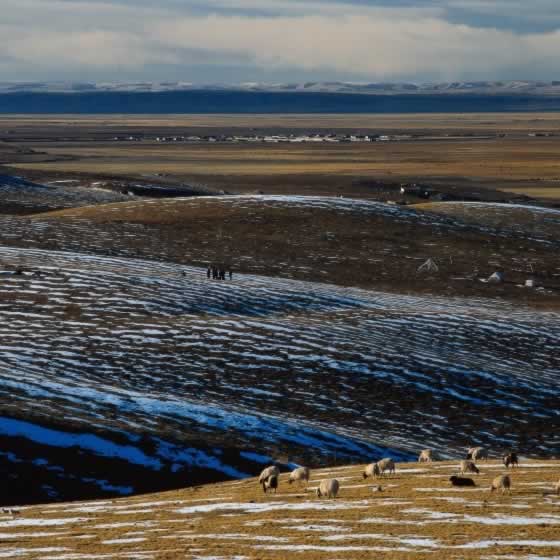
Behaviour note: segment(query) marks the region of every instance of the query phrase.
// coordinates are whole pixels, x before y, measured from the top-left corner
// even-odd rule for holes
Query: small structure
[[[495,272],[488,278],[487,282],[493,284],[498,284],[503,283],[504,279],[504,274],[498,271],[496,272]]]
[[[433,193],[431,189],[423,185],[414,183],[415,184],[401,184],[400,189],[400,193],[403,195],[408,195],[415,196],[419,198],[428,199]]]
[[[435,262],[432,258],[430,258],[424,262],[417,270],[417,273],[434,273],[439,271],[439,268]]]

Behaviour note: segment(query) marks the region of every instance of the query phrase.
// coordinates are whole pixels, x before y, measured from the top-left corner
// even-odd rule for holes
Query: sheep
[[[268,490],[274,490],[274,494],[275,493],[277,492],[278,484],[278,476],[276,475],[271,475],[262,482],[263,491],[265,494],[268,493]]]
[[[291,472],[289,478],[289,485],[297,481],[299,485],[302,481],[308,484],[310,476],[310,469],[307,467],[298,467]]]
[[[449,478],[449,480],[453,486],[468,487],[472,487],[476,486],[475,482],[470,478],[455,476],[457,475],[454,475]]]
[[[319,498],[323,497],[332,498],[336,498],[340,487],[339,483],[337,479],[330,479],[328,480],[324,480],[320,482],[319,486],[316,490],[316,494]]]
[[[384,458],[377,462],[367,465],[363,473],[363,480],[371,476],[376,477],[383,476],[387,470],[390,474],[395,474],[395,465],[392,459],[388,458]]]
[[[497,475],[493,480],[490,488],[491,492],[500,489],[503,495],[507,491],[509,494],[511,491],[511,481],[509,475]]]
[[[488,454],[487,450],[482,447],[473,447],[468,449],[467,455],[466,459],[474,461],[486,459],[488,459]]]
[[[517,454],[515,452],[511,452],[509,453],[503,457],[503,462],[507,469],[511,464],[512,468],[518,466],[519,462]]]
[[[273,465],[264,469],[261,473],[258,480],[258,483],[261,484],[267,479],[272,476],[274,476],[278,477],[280,474],[280,472],[277,466]]]
[[[384,476],[385,471],[387,471],[391,474],[395,474],[395,465],[393,460],[389,458],[384,458],[376,463],[377,467],[374,471],[375,476]]]
[[[374,468],[376,465],[376,463],[367,464],[362,475],[364,479],[374,476]]]
[[[420,452],[418,459],[418,462],[421,463],[428,462],[428,463],[432,462],[433,458],[433,454],[431,449],[425,449]]]
[[[473,461],[471,460],[462,460],[459,466],[459,474],[472,473],[480,474],[480,472]]]

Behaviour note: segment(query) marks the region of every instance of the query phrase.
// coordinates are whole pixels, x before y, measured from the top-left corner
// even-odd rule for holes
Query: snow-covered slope
[[[220,83],[162,82],[138,82],[134,83],[102,82],[75,83],[71,82],[36,82],[30,83],[0,82],[0,93],[37,92],[51,93],[122,92],[153,92],[198,90],[221,91],[300,92],[358,93],[371,95],[410,94],[472,93],[477,94],[516,94],[547,95],[560,93],[560,83],[552,81],[544,81],[510,80],[508,81],[468,81],[417,83],[391,82],[369,83],[332,81],[328,82],[316,81],[312,82],[290,83],[247,82],[235,84]]]
[[[447,453],[459,453],[463,446],[476,441],[501,449],[516,447],[531,455],[544,455],[559,449],[558,422],[560,315],[490,301],[404,296],[263,277],[235,275],[233,281],[208,281],[203,269],[140,260],[4,247],[0,249],[0,395],[3,416],[0,420],[0,456],[11,469],[15,487],[36,480],[37,496],[59,497],[107,491],[124,493],[196,480],[240,476],[257,471],[270,457],[315,463],[376,458],[387,453],[405,459],[429,443]]]

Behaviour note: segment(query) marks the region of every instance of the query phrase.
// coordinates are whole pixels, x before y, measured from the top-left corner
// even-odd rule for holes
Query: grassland
[[[281,475],[279,493],[265,496],[254,479],[191,488],[170,492],[102,502],[59,504],[27,508],[13,520],[7,515],[0,519],[3,555],[29,559],[75,559],[117,557],[141,559],[245,559],[278,560],[296,556],[315,560],[340,559],[376,559],[397,560],[425,558],[504,560],[514,558],[558,558],[559,497],[552,491],[560,473],[558,461],[522,461],[521,466],[511,472],[512,490],[510,495],[491,493],[489,487],[492,478],[505,470],[496,460],[480,463],[481,475],[475,476],[476,488],[459,490],[450,486],[447,478],[456,470],[457,462],[438,462],[430,464],[399,464],[395,475],[378,481],[362,480],[363,465],[346,466],[314,471],[308,488],[287,485],[287,475]],[[320,479],[336,477],[342,484],[336,500],[318,499],[312,493]],[[378,483],[383,491],[371,492]]]
[[[165,145],[154,143],[128,144],[123,147],[113,143],[103,145],[65,144],[48,147],[48,153],[55,158],[70,158],[63,161],[18,164],[21,167],[72,172],[86,172],[93,169],[103,174],[162,173],[181,175],[247,175],[324,174],[409,177],[415,176],[420,180],[431,177],[446,178],[462,178],[466,176],[481,180],[560,181],[560,163],[558,159],[559,140],[540,139],[514,139],[398,142],[331,145],[241,145],[237,144],[209,146],[204,144]],[[38,144],[28,144],[32,148],[38,148]]]
[[[70,115],[61,116],[23,115],[0,115],[0,128],[8,130],[26,129],[35,132],[55,127],[70,127],[75,132],[86,127],[98,130],[102,127],[111,130],[157,129],[190,128],[235,128],[239,129],[272,128],[295,129],[307,128],[338,129],[376,129],[381,128],[391,131],[415,130],[426,131],[434,131],[439,130],[460,132],[466,130],[482,133],[495,132],[556,131],[560,126],[560,116],[556,113],[500,113],[438,114],[428,114],[384,115],[364,114],[344,115],[340,114],[312,115],[299,114],[295,115],[235,115],[227,114],[205,115],[102,115],[98,116]],[[66,134],[73,134],[70,129]]]
[[[374,196],[371,191],[356,184],[361,178],[390,181],[434,182],[438,184],[502,190],[555,200],[560,196],[560,136],[532,137],[528,135],[554,133],[560,125],[560,117],[556,114],[519,115],[413,115],[235,116],[101,117],[0,117],[0,140],[0,162],[17,167],[21,172],[39,175],[65,174],[146,178],[165,177],[167,181],[178,181],[233,192],[250,192],[316,194],[341,194],[364,197]],[[415,136],[411,141],[327,145],[289,144],[159,144],[148,139],[138,142],[113,142],[113,136],[143,135],[150,139],[160,135],[189,134],[240,134],[284,132],[303,133],[328,131],[386,134],[403,133]],[[21,151],[13,153],[15,144]]]
[[[2,344],[0,351],[0,396],[6,416],[0,424],[0,470],[9,474],[9,490],[19,503],[148,492],[254,474],[264,460],[297,461],[316,467],[390,453],[404,461],[420,446],[437,446],[454,456],[470,441],[519,449],[532,458],[556,454],[558,316],[560,277],[558,209],[551,208],[560,183],[559,138],[528,134],[558,130],[558,115],[429,117],[327,117],[0,118],[0,217]],[[47,523],[46,534],[30,535],[36,522],[2,519],[8,555],[68,559],[108,553],[138,558],[205,558],[284,558],[294,550],[251,546],[299,546],[313,558],[400,558],[441,552],[445,557],[497,559],[559,549],[552,540],[557,502],[541,493],[550,490],[552,466],[519,469],[513,498],[497,497],[489,507],[486,494],[476,489],[473,502],[447,490],[421,491],[443,484],[453,467],[445,464],[400,474],[377,496],[359,481],[359,468],[349,468],[339,510],[318,509],[300,492],[280,492],[284,507],[253,511],[264,500],[252,482],[165,494],[162,507],[147,505],[143,498],[105,504],[24,510],[33,519],[62,515],[76,520]],[[112,141],[113,136],[279,131],[415,132],[408,141],[327,145],[199,144]],[[400,182],[425,182],[454,202],[419,203],[422,197],[400,194]],[[128,190],[135,187],[176,187],[181,196],[227,190],[227,196],[153,199]],[[178,512],[179,507],[209,503],[213,491],[223,500],[242,500],[242,509]],[[234,268],[233,279],[217,283],[205,277],[208,263]],[[299,534],[286,527],[297,523],[338,524],[336,529]],[[502,202],[519,201],[509,190],[543,197],[526,208]],[[494,271],[504,271],[505,281],[494,285],[486,280]],[[484,539],[513,539],[515,530],[524,537],[494,546]],[[419,265],[431,258],[439,268],[423,272]],[[77,430],[88,438],[72,446]],[[359,518],[364,512],[375,519],[363,525]],[[524,286],[533,277],[538,287]]]
[[[557,257],[558,225],[557,210],[519,210],[514,206],[484,204],[476,205],[445,203],[403,207],[339,199],[299,199],[244,196],[143,201],[79,208],[38,215],[31,219],[34,226],[26,234],[42,247],[49,248],[53,239],[61,247],[94,251],[99,254],[132,254],[143,257],[204,266],[209,262],[225,262],[239,272],[409,293],[425,293],[457,295],[498,296],[541,303],[558,297],[519,288],[532,273],[539,275],[552,288],[558,288],[559,261]],[[479,282],[496,270],[506,271],[508,283],[496,286]],[[437,274],[421,275],[416,269],[429,258],[434,259],[440,268]],[[33,230],[40,232],[36,239]]]

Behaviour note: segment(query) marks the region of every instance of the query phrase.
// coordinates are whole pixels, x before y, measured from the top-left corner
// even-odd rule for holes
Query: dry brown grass
[[[533,132],[554,132],[560,128],[560,113],[542,114],[350,115],[257,115],[82,116],[22,116],[0,117],[0,128],[11,132],[4,137],[10,141],[0,145],[0,162],[22,168],[36,181],[73,176],[107,179],[131,178],[149,181],[180,182],[234,192],[252,192],[259,190],[270,193],[341,194],[364,197],[375,196],[371,188],[356,184],[355,179],[371,178],[397,182],[432,182],[438,185],[477,191],[481,187],[508,191],[510,186],[520,192],[549,198],[560,183],[560,164],[557,157],[560,147],[560,137],[528,137]],[[160,144],[148,140],[138,143],[110,141],[114,136],[145,135],[151,138],[164,135],[201,134],[246,134],[279,132],[319,132],[408,133],[425,138],[404,142],[353,144],[274,145],[252,144]]]
[[[490,206],[492,213],[477,205],[469,215],[458,214],[464,227],[456,227],[453,223],[434,225],[439,219],[436,214],[417,212],[401,220],[380,211],[358,212],[338,211],[335,198],[332,209],[269,202],[267,198],[210,197],[154,201],[138,201],[67,210],[38,215],[33,218],[49,225],[58,237],[76,242],[79,238],[83,247],[89,247],[92,235],[98,252],[103,239],[110,239],[104,250],[113,251],[134,243],[135,254],[147,258],[163,258],[170,261],[201,265],[218,260],[231,263],[236,271],[408,293],[429,293],[510,297],[541,301],[545,294],[521,289],[512,284],[493,286],[479,282],[478,277],[486,277],[499,268],[504,270],[512,282],[524,283],[531,271],[542,275],[554,285],[559,263],[554,245],[532,242],[533,237],[557,240],[557,229],[554,212],[545,220],[534,221],[530,212],[517,211],[515,207]],[[441,270],[436,276],[424,277],[416,272],[419,265],[429,258],[434,258]],[[507,226],[510,235],[497,235]],[[441,208],[454,208],[452,204],[444,203]],[[42,239],[46,238],[47,230],[41,230]]]
[[[0,128],[12,128],[27,127],[31,128],[61,126],[78,128],[86,126],[91,127],[132,127],[165,128],[188,127],[215,128],[225,127],[238,128],[264,128],[268,127],[291,128],[309,128],[313,127],[336,128],[378,128],[401,130],[443,130],[456,129],[485,132],[498,130],[503,131],[554,131],[560,128],[560,115],[556,113],[503,113],[439,114],[356,114],[352,115],[330,114],[243,115],[220,114],[212,115],[102,115],[94,116],[72,115],[26,115],[0,116]]]
[[[454,492],[447,479],[456,469],[457,462],[437,462],[429,465],[403,464],[397,466],[397,474],[380,482],[383,492],[372,492],[373,480],[362,481],[363,466],[352,466],[313,472],[309,490],[288,486],[287,475],[282,475],[278,495],[265,496],[254,479],[205,486],[108,502],[30,507],[11,523],[6,515],[0,522],[3,550],[24,549],[21,558],[103,558],[102,554],[121,555],[137,559],[254,558],[276,560],[297,556],[312,559],[385,559],[396,560],[431,557],[455,559],[526,558],[531,554],[538,554],[539,558],[557,558],[560,497],[553,495],[552,487],[560,475],[560,462],[521,462],[521,467],[510,472],[512,479],[512,495],[491,494],[488,489],[492,478],[505,469],[495,461],[480,463],[482,474],[474,477],[477,488]],[[339,477],[342,487],[337,500],[319,500],[310,492],[320,479]],[[24,523],[66,519],[79,518],[66,524],[38,527]],[[60,547],[65,550],[32,553],[33,548]],[[293,546],[309,547],[304,556],[288,549]],[[206,505],[211,511],[179,510]],[[268,511],[254,511],[266,505],[278,508]],[[530,541],[517,544],[506,541]]]
[[[560,239],[560,213],[557,209],[539,208],[521,205],[511,205],[480,203],[436,202],[438,203],[426,203],[413,205],[414,209],[456,217],[467,223],[494,228],[498,231],[509,230],[523,232],[528,237],[547,237],[551,239]]]
[[[558,158],[560,140],[555,138],[509,139],[405,142],[328,145],[218,145],[190,144],[162,145],[154,143],[128,144],[72,144],[48,147],[47,152],[54,157],[71,157],[71,160],[33,163],[17,163],[16,167],[29,169],[75,173],[93,172],[112,175],[163,173],[188,176],[223,175],[255,175],[270,176],[288,174],[326,174],[392,177],[415,177],[419,180],[434,178],[457,179],[467,177],[473,179],[502,181],[506,180],[531,181],[537,186],[540,181],[560,181],[560,162]]]
[[[560,186],[551,186],[547,187],[533,186],[529,185],[524,187],[508,187],[508,192],[544,199],[553,199],[555,200],[560,199]]]

